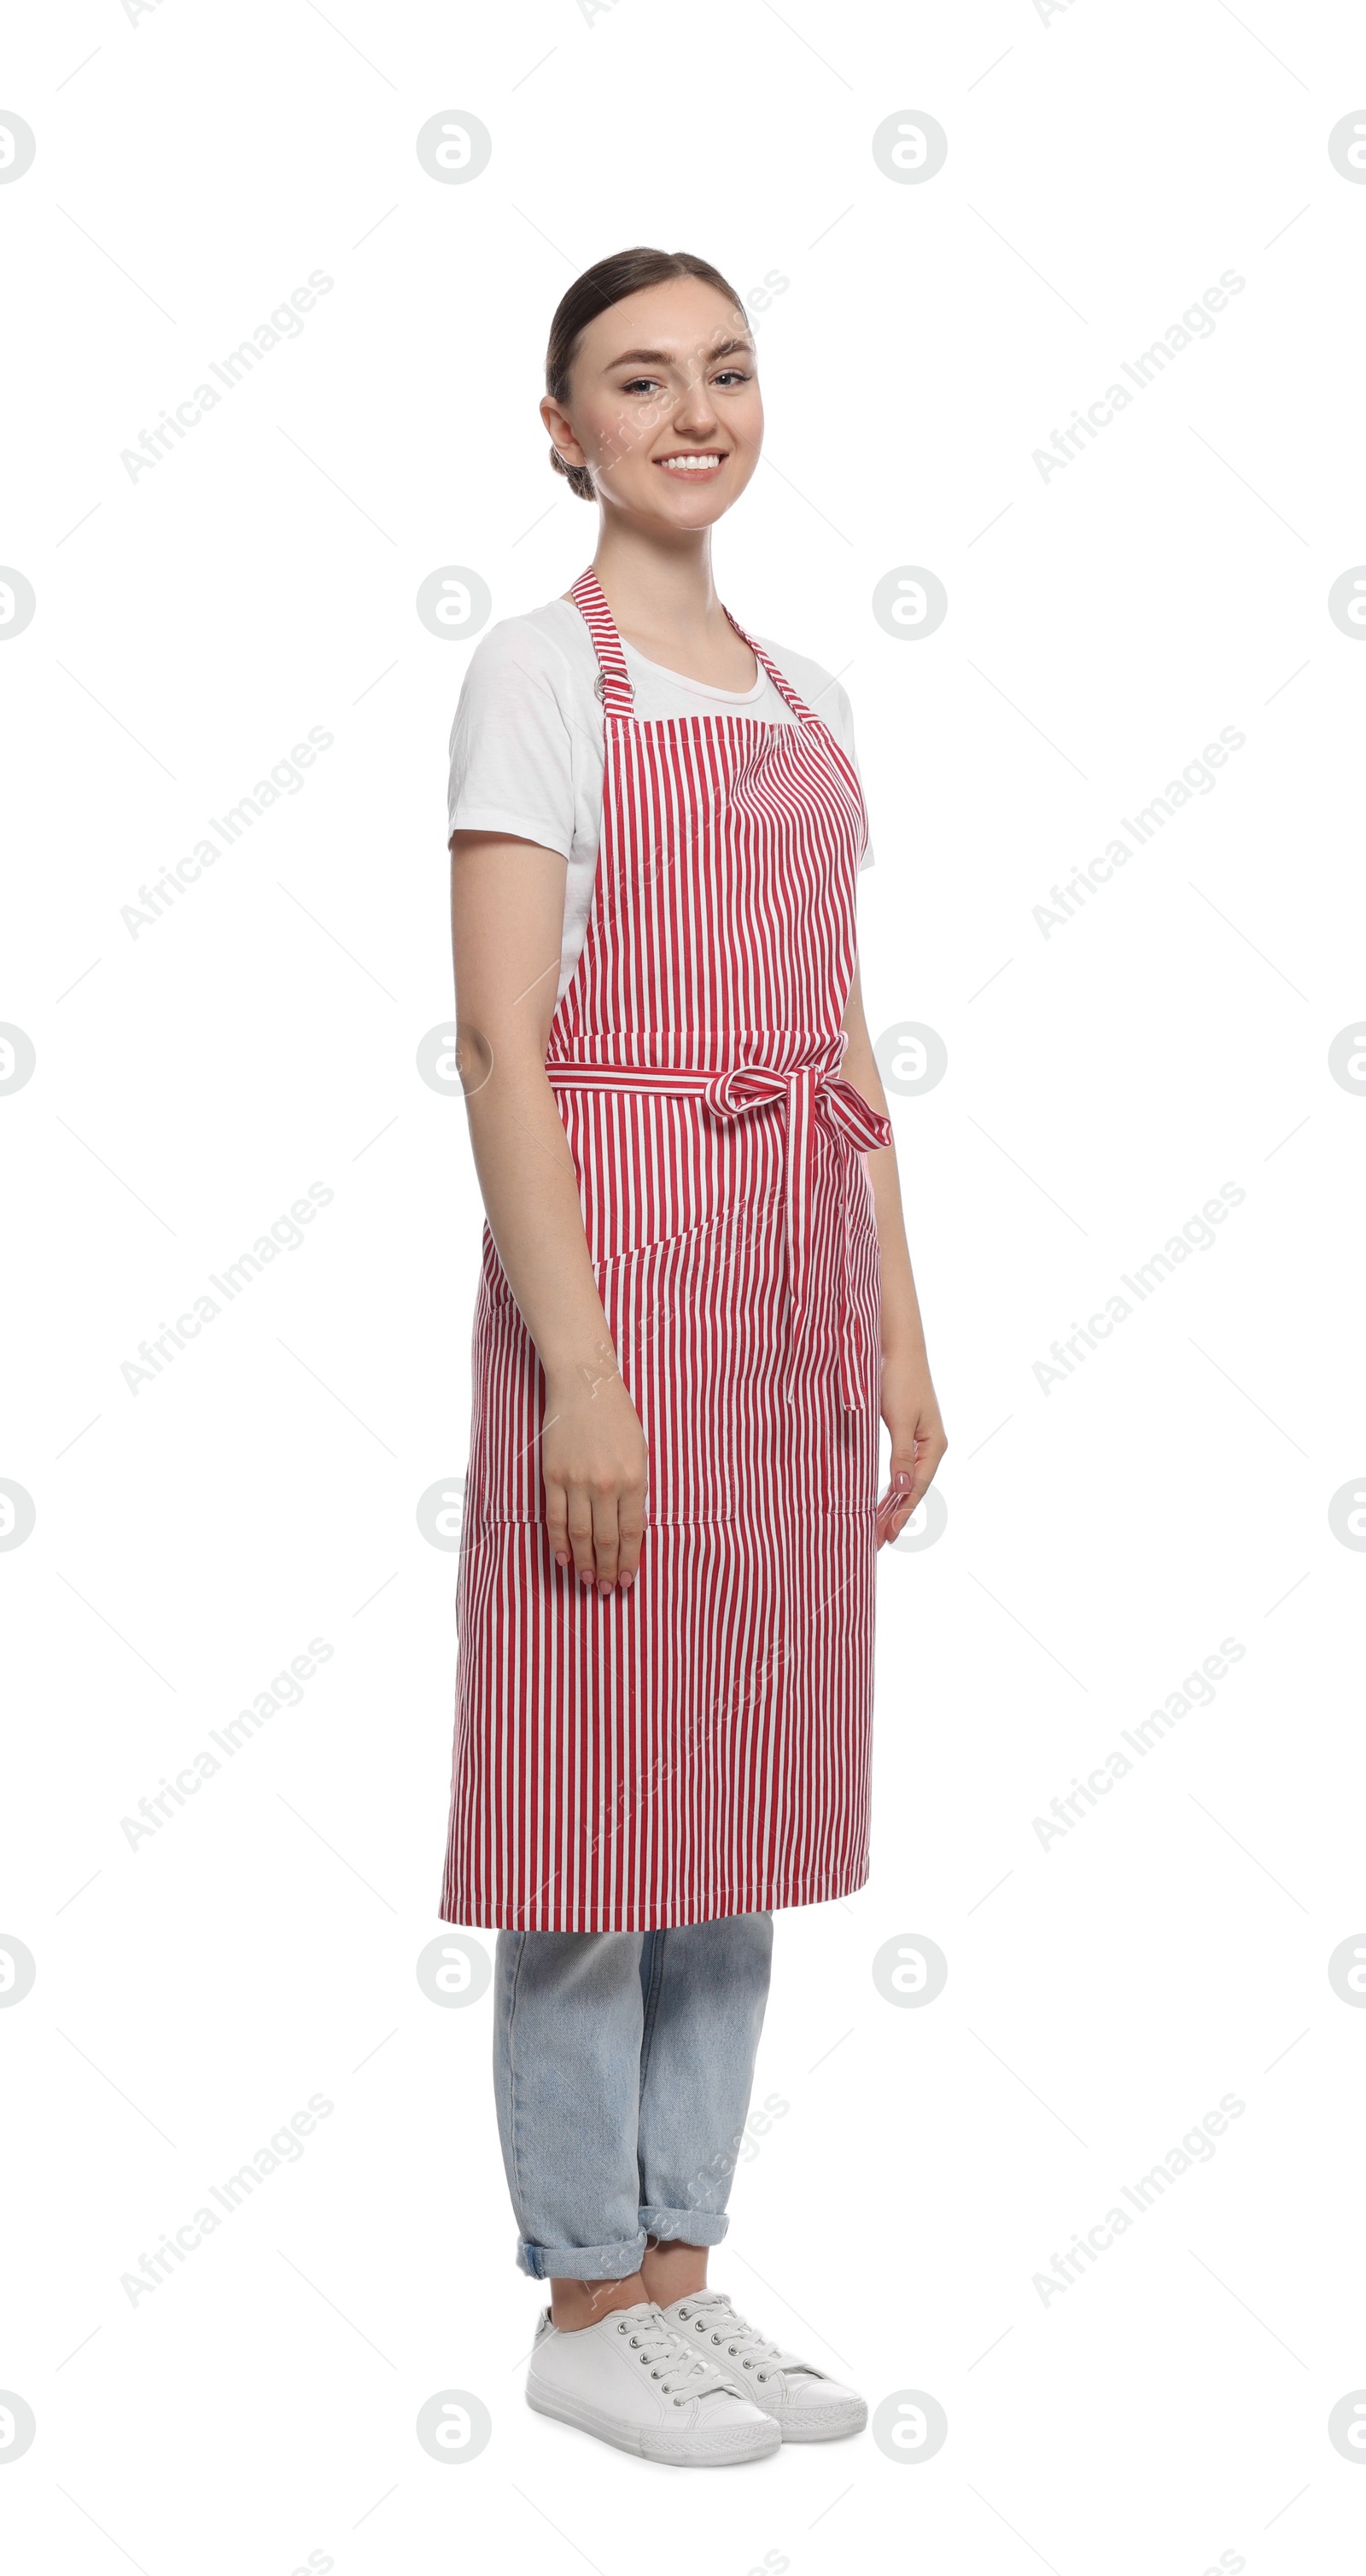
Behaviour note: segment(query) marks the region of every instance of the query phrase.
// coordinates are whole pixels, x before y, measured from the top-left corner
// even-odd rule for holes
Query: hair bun
[[[571,466],[552,442],[549,453],[552,469],[564,477],[577,497],[590,500],[596,497],[591,475],[586,467]]]

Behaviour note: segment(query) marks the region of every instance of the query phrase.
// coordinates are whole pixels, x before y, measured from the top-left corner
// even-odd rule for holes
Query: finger
[[[580,1581],[591,1581],[594,1576],[593,1520],[591,1502],[586,1488],[578,1486],[569,1489],[567,1521],[570,1544],[576,1576]]]
[[[916,1453],[914,1443],[894,1442],[891,1456],[888,1487],[877,1506],[877,1542],[879,1546],[889,1543],[899,1537],[915,1507],[916,1499],[914,1485]]]
[[[571,1558],[567,1516],[567,1497],[565,1489],[560,1485],[547,1483],[545,1487],[546,1503],[546,1520],[553,1559],[563,1569],[569,1566]]]
[[[605,1594],[616,1585],[619,1557],[618,1496],[614,1486],[610,1492],[595,1495],[593,1499],[593,1539],[596,1564],[596,1579],[599,1592]]]
[[[618,1579],[623,1589],[629,1588],[638,1574],[643,1537],[643,1520],[644,1498],[642,1493],[627,1491],[620,1498],[618,1508],[619,1544]]]
[[[947,1442],[941,1432],[934,1432],[918,1441],[910,1489],[916,1506],[928,1491],[947,1448]]]

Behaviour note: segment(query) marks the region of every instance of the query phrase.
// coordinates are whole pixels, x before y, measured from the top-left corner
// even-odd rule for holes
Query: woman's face
[[[754,347],[743,312],[703,281],[685,275],[637,292],[612,306],[585,329],[573,363],[567,407],[545,398],[540,410],[553,442],[569,464],[589,466],[602,504],[654,529],[685,533],[708,528],[735,502],[752,476],[762,443],[763,421]]]

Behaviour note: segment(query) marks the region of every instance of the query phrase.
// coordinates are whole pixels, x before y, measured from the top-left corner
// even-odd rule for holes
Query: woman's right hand
[[[594,1582],[605,1595],[616,1583],[627,1589],[638,1573],[648,1476],[648,1450],[640,1421],[614,1359],[600,1375],[584,1372],[559,1380],[548,1379],[541,1443],[541,1464],[551,1545],[558,1565],[572,1565],[579,1579]]]

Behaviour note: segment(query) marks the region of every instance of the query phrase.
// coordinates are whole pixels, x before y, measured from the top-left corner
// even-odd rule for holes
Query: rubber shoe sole
[[[534,2411],[583,2431],[623,2451],[656,2463],[684,2467],[722,2467],[746,2463],[772,2454],[781,2448],[782,2433],[775,2418],[711,2432],[702,2448],[693,2435],[681,2432],[675,2437],[659,2429],[623,2425],[620,2420],[579,2400],[549,2395],[529,2386],[526,2391],[527,2403]]]
[[[869,2419],[866,2402],[860,2399],[835,2401],[825,2405],[795,2406],[774,2418],[780,2429],[781,2441],[788,2443],[820,2442],[849,2437],[864,2430]]]

